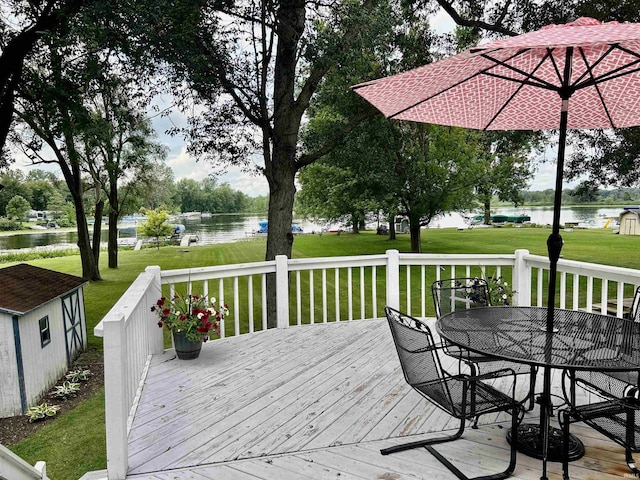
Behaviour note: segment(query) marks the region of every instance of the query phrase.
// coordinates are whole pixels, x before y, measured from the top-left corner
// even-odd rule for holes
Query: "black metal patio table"
[[[540,367],[544,370],[543,389],[536,402],[540,405],[540,421],[539,425],[523,424],[518,429],[518,451],[542,459],[542,480],[546,480],[546,461],[560,461],[560,453],[549,452],[550,437],[561,439],[560,430],[549,425],[553,404],[551,400],[551,369],[556,368],[597,371],[628,371],[640,369],[640,324],[616,317],[574,310],[554,309],[554,332],[547,332],[548,307],[525,307],[505,306],[501,307],[486,307],[458,310],[442,316],[436,323],[436,328],[441,337],[449,342],[474,352],[497,358]],[[570,457],[573,461],[583,455],[584,448],[578,439],[572,435]]]

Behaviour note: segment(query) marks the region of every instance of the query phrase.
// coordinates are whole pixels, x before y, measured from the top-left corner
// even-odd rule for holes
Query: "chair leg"
[[[398,452],[427,446],[433,444],[448,442],[455,440],[461,437],[464,431],[465,425],[465,420],[462,419],[458,431],[452,435],[448,436],[428,439],[420,441],[411,442],[404,444],[385,448],[380,450],[382,455],[387,455]]]
[[[631,471],[633,472],[633,476],[637,478],[640,477],[640,470],[636,466],[635,461],[632,455],[632,451],[626,447],[625,452],[625,456],[626,462]]]
[[[468,477],[456,467],[447,459],[431,446],[426,446],[426,448],[430,453],[453,473],[459,480],[502,480],[510,477],[515,469],[517,457],[517,452],[516,448],[517,442],[517,428],[519,421],[519,407],[514,407],[512,414],[512,437],[510,453],[510,460],[507,469],[500,473],[475,477]]]

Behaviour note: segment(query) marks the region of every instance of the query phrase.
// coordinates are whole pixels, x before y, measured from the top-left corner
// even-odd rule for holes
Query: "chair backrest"
[[[640,322],[640,286],[638,286],[635,292],[631,308],[629,314],[629,319],[636,322]]]
[[[402,313],[392,308],[387,306],[385,311],[406,382],[419,392],[445,410],[449,412],[453,412],[453,401],[447,384],[444,380],[444,375],[438,352],[442,347],[434,341],[434,338],[428,326],[421,320]]]
[[[486,280],[479,278],[473,278],[461,277],[457,278],[444,279],[434,282],[431,287],[437,318],[441,316],[456,310],[473,308],[483,306],[490,306],[490,302],[488,286]]]

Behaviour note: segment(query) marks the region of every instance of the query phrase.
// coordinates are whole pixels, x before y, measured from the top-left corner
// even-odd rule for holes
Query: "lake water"
[[[187,233],[197,235],[199,239],[198,244],[226,243],[248,238],[258,229],[258,222],[266,219],[266,215],[216,215],[206,218],[182,218],[176,221],[185,225]],[[28,248],[45,248],[50,245],[74,248],[77,241],[77,234],[73,232],[61,232],[54,230],[46,230],[27,234],[0,236],[0,251]],[[608,218],[617,218],[623,210],[621,207],[585,207],[577,208],[565,207],[561,213],[561,223],[572,222],[592,228],[603,228]],[[549,207],[529,207],[527,208],[498,208],[492,213],[504,215],[515,215],[524,214],[531,216],[531,223],[542,225],[551,225],[553,217],[553,209]],[[433,220],[429,228],[468,228],[468,221],[458,213],[444,214]],[[302,228],[305,233],[320,232],[323,226],[307,221],[298,219],[293,221]],[[136,237],[135,224],[123,224],[120,230],[120,237]],[[103,243],[107,241],[107,233],[104,229],[102,239]],[[610,228],[616,222],[611,222]]]

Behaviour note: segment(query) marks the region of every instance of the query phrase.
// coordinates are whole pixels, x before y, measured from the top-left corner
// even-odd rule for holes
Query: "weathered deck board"
[[[379,448],[425,436],[438,436],[442,432],[457,429],[458,421],[428,403],[405,384],[386,321],[368,320],[296,327],[225,339],[205,344],[198,360],[178,361],[171,350],[153,359],[129,438],[129,478],[143,480],[194,479],[314,479],[337,478],[346,479],[377,478],[446,480],[456,478],[425,450],[381,456]],[[482,416],[479,430],[466,429],[463,439],[436,447],[446,456],[451,456],[462,471],[472,474],[491,473],[504,468],[508,460],[508,448],[504,435],[509,423],[508,414]],[[628,473],[622,449],[589,428],[572,426],[587,446],[587,456],[571,464],[572,479],[614,479]],[[540,461],[520,454],[514,478],[539,479]],[[550,464],[550,479],[560,479],[560,464]],[[519,399],[527,392],[528,384],[519,378],[517,385]],[[554,393],[559,394],[560,373],[553,372]],[[501,389],[510,387],[505,378],[494,384]],[[536,410],[527,414],[533,422],[538,419]]]

